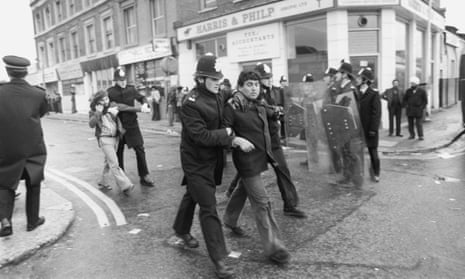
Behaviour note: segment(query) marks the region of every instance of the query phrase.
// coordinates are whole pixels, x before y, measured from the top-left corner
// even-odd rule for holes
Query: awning
[[[85,72],[89,72],[107,69],[111,68],[115,68],[119,66],[118,58],[117,58],[116,54],[112,54],[107,56],[91,60],[85,61],[80,63],[82,71]]]

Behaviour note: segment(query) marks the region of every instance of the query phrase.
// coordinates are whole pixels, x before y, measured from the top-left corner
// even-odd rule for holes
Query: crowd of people
[[[232,232],[232,236],[243,237],[248,233],[237,223],[247,199],[251,204],[265,256],[278,265],[289,263],[291,256],[282,239],[271,206],[271,202],[261,175],[270,165],[274,171],[283,202],[284,215],[297,218],[306,218],[306,213],[298,208],[299,198],[282,147],[285,96],[282,89],[272,86],[272,71],[266,64],[258,63],[254,70],[245,70],[241,72],[235,85],[225,78],[216,65],[216,56],[204,55],[199,58],[194,76],[195,86],[191,89],[181,86],[172,87],[166,95],[170,126],[175,121],[180,121],[182,125],[180,149],[181,165],[184,176],[181,184],[187,186],[173,222],[174,237],[187,248],[198,248],[200,243],[190,234],[196,206],[198,205],[200,225],[209,255],[219,278],[229,278],[235,273],[225,262],[228,252],[223,231],[223,226]],[[417,78],[410,79],[411,86],[404,94],[398,87],[398,80],[393,80],[393,87],[380,94],[373,88],[374,74],[370,68],[363,68],[358,74],[354,74],[350,63],[342,61],[338,69],[330,68],[324,73],[326,86],[321,113],[333,111],[332,115],[322,115],[322,119],[332,125],[340,121],[360,121],[360,134],[353,134],[331,145],[332,168],[343,178],[337,183],[361,187],[363,179],[363,147],[367,147],[371,162],[371,177],[377,183],[380,178],[380,161],[378,155],[379,130],[381,115],[381,99],[387,100],[389,111],[389,136],[394,134],[393,122],[396,117],[396,136],[402,136],[399,125],[403,106],[407,108],[410,138],[414,138],[416,126],[419,139],[423,139],[422,119],[427,100]],[[11,82],[0,86],[0,124],[6,129],[0,136],[2,153],[9,156],[0,156],[0,180],[0,237],[11,235],[15,191],[21,178],[26,180],[26,210],[28,223],[27,230],[33,230],[45,222],[45,217],[39,217],[40,186],[43,176],[46,154],[40,119],[49,109],[45,90],[31,86],[24,81],[29,61],[21,57],[9,56],[4,59]],[[98,186],[101,190],[111,190],[110,177],[115,180],[120,192],[129,197],[135,185],[124,171],[124,146],[135,151],[139,181],[142,186],[153,187],[154,183],[149,173],[142,135],[136,113],[152,113],[152,120],[160,120],[160,100],[165,95],[162,87],[156,84],[149,87],[149,97],[140,94],[134,86],[127,85],[127,78],[123,68],[118,68],[114,73],[115,85],[94,95],[90,103],[89,126],[94,129],[98,145],[104,155],[104,167]],[[237,174],[227,190],[228,202],[222,219],[217,213],[216,185],[222,184],[225,150],[230,148]],[[15,109],[15,98],[21,94],[25,96],[23,112]],[[313,76],[306,73],[302,82],[313,82]],[[287,86],[288,79],[283,76],[279,79],[282,87]],[[32,116],[36,121],[28,122],[23,115]],[[143,105],[135,107],[135,100]],[[327,131],[330,142],[332,131]]]

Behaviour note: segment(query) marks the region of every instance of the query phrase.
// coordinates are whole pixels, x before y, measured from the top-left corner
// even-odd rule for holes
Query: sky
[[[25,57],[34,62],[36,58],[32,17],[32,13],[29,5],[31,0],[0,0],[0,33],[1,37],[0,50],[0,57],[7,55],[16,55]],[[461,0],[441,0],[441,6],[447,8],[446,17],[446,24],[456,26],[460,32],[465,33],[465,20],[463,20],[463,13],[465,6],[465,1]],[[0,61],[0,80],[7,80],[7,76],[4,67],[3,61]]]

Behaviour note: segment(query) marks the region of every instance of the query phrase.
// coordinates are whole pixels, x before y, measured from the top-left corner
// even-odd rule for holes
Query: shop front
[[[90,60],[84,61],[80,63],[80,69],[83,74],[83,85],[82,83],[84,94],[88,100],[99,90],[105,90],[113,85],[113,74],[115,70],[119,65],[118,59],[116,54],[112,54],[105,56],[101,57]],[[78,88],[81,85],[77,84]]]
[[[89,109],[89,99],[91,96],[86,94],[84,88],[84,84],[83,73],[81,67],[79,63],[69,63],[63,64],[57,67],[57,71],[61,84],[62,100],[62,104],[64,112],[87,112]]]

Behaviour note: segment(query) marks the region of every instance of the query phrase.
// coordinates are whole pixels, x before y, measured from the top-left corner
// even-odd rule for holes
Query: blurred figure
[[[386,90],[382,95],[382,99],[386,100],[389,114],[389,136],[393,136],[394,128],[394,117],[395,119],[396,136],[400,137],[404,136],[401,133],[401,122],[403,102],[404,93],[400,90],[399,86],[399,82],[396,78],[392,82],[392,87]]]
[[[152,106],[152,121],[157,121],[161,119],[160,110],[160,106],[162,95],[160,91],[160,88],[155,85],[151,85],[153,86],[150,86],[150,94]]]
[[[1,226],[0,231],[0,237],[5,237],[13,234],[12,218],[14,208],[15,192],[21,179],[26,181],[26,203],[27,231],[33,230],[45,222],[45,217],[39,217],[41,182],[44,178],[44,170],[47,154],[40,119],[47,113],[47,101],[44,89],[31,86],[25,80],[30,61],[25,58],[14,56],[5,56],[3,59],[10,82],[0,85],[0,126],[2,130],[0,134],[0,219]]]
[[[182,87],[178,86],[172,86],[167,96],[167,110],[169,126],[173,126],[173,123],[175,118],[177,102],[177,92],[178,90],[182,90]]]
[[[406,107],[406,114],[408,118],[409,139],[415,139],[415,126],[416,128],[419,140],[424,140],[423,127],[424,113],[427,103],[427,96],[426,91],[422,88],[418,86],[420,82],[418,77],[414,76],[415,77],[410,78],[410,88],[406,90],[403,100],[403,102]]]
[[[76,106],[76,97],[75,86],[73,83],[71,86],[70,96],[71,94],[71,113],[73,113],[73,114],[78,112]]]

